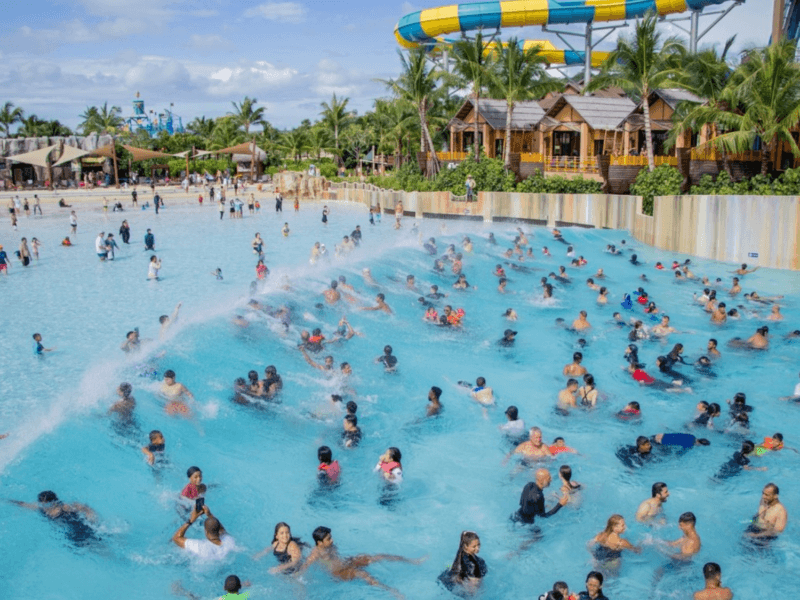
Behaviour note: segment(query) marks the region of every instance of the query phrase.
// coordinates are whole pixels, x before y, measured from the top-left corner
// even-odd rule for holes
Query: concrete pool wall
[[[800,196],[667,196],[654,198],[654,216],[642,214],[642,197],[634,196],[591,194],[535,194],[492,192],[479,192],[475,201],[467,202],[465,196],[456,196],[449,192],[407,192],[382,189],[369,184],[340,183],[331,185],[326,195],[330,200],[342,200],[374,206],[379,202],[384,212],[393,212],[397,203],[402,202],[405,216],[455,218],[501,222],[516,221],[553,227],[574,226],[627,230],[639,241],[667,251],[682,253],[713,260],[783,269],[800,270]]]

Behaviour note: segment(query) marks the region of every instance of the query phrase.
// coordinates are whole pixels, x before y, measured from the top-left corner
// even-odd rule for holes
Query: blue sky
[[[374,99],[386,95],[384,86],[374,80],[396,77],[400,65],[393,30],[398,19],[410,11],[448,4],[431,0],[411,2],[348,0],[237,2],[230,0],[30,0],[5,3],[0,45],[0,102],[11,101],[42,118],[58,119],[74,128],[86,106],[110,103],[129,115],[134,94],[139,90],[149,109],[162,109],[172,103],[185,124],[195,116],[217,117],[231,110],[231,101],[239,101],[247,94],[266,107],[266,118],[278,128],[293,128],[304,118],[317,119],[320,103],[335,93],[351,98],[351,106],[362,113],[370,108]],[[770,36],[771,0],[748,0],[705,37],[701,45],[721,42],[737,33],[736,48],[765,44]],[[560,47],[564,44],[536,28],[508,29],[503,35],[552,40]],[[614,33],[603,47],[613,47]],[[667,33],[681,34],[678,30],[665,27]]]

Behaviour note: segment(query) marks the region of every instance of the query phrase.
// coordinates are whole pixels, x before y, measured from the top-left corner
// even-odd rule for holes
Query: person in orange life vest
[[[498,277],[502,278],[506,277],[506,274],[503,268],[500,264],[497,264],[495,270],[494,275]]]
[[[398,484],[402,481],[403,474],[401,460],[402,456],[400,450],[395,447],[389,447],[384,454],[380,456],[379,461],[373,470],[380,472],[386,481]]]
[[[429,321],[438,322],[438,314],[434,306],[428,307],[424,316],[424,320]]]
[[[576,450],[572,448],[567,446],[563,437],[558,437],[554,439],[553,445],[549,446],[550,451],[552,455],[554,455],[566,452],[567,453],[573,453],[577,454]]]
[[[320,463],[318,467],[318,476],[320,483],[329,484],[336,483],[340,475],[341,471],[338,461],[332,459],[332,452],[329,446],[321,446],[318,450],[318,459]]]

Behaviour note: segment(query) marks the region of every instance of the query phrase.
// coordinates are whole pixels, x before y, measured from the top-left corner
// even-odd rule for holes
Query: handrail
[[[691,160],[722,160],[723,152],[714,148],[693,148],[691,151]],[[727,154],[727,159],[734,161],[745,161],[760,162],[762,158],[761,152],[752,150],[743,152]]]
[[[540,163],[544,162],[544,156],[540,153],[520,153],[520,162],[535,163]]]
[[[631,166],[646,166],[649,164],[647,155],[635,156],[615,156],[611,155],[610,165]],[[677,157],[671,156],[654,156],[654,164],[658,166],[663,164],[667,164],[676,167],[678,166],[678,162]]]

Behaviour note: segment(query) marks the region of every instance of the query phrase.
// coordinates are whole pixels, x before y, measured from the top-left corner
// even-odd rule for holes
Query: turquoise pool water
[[[479,596],[485,599],[538,596],[562,579],[577,593],[594,564],[585,545],[615,512],[626,517],[631,542],[678,538],[677,517],[689,509],[696,514],[703,548],[688,567],[662,569],[670,561],[651,544],[639,555],[625,554],[618,575],[609,575],[603,590],[609,598],[687,598],[703,585],[700,568],[707,560],[722,564],[724,582],[740,597],[789,593],[799,563],[797,453],[786,451],[752,459],[769,470],[745,472],[721,483],[710,480],[742,442],[723,430],[728,422],[725,400],[742,390],[753,406],[749,437],[757,442],[779,430],[796,448],[800,407],[780,401],[798,382],[800,341],[786,342],[782,335],[799,327],[800,275],[763,269],[743,278],[744,291],[784,295],[785,323],[770,323],[771,349],[758,353],[726,349],[726,340],[751,335],[768,311],[717,327],[691,296],[701,285],[673,283],[671,271],[655,272],[653,263],[685,259],[635,244],[642,268],[602,251],[628,235],[622,232],[565,228],[564,236],[590,264],[570,269],[565,248],[544,229],[525,226],[536,256],[530,273],[509,272],[508,294],[499,295],[493,269],[514,236],[514,225],[419,220],[422,237],[435,236],[440,251],[470,235],[475,251],[465,254],[464,271],[474,290],[454,291],[452,273],[436,274],[407,217],[403,230],[392,230],[389,216],[372,228],[363,206],[334,205],[327,227],[320,222],[322,203],[304,203],[300,213],[275,214],[266,200],[259,215],[220,222],[215,208],[169,202],[163,213],[81,210],[75,247],[58,245],[68,231],[67,211],[21,220],[19,233],[4,227],[0,243],[14,251],[21,236],[42,240],[41,261],[25,270],[15,261],[9,278],[0,277],[3,311],[0,341],[0,433],[11,433],[0,444],[2,498],[34,502],[40,490],[54,490],[64,502],[83,502],[99,513],[98,547],[75,548],[42,515],[0,502],[0,589],[4,598],[35,592],[38,598],[171,598],[175,582],[203,599],[221,595],[223,578],[232,572],[252,582],[251,598],[374,598],[390,596],[361,582],[339,583],[315,567],[298,579],[271,575],[272,555],[255,562],[251,557],[270,544],[275,523],[286,520],[306,542],[317,525],[329,526],[343,555],[384,552],[428,559],[420,566],[381,562],[368,571],[409,598],[450,597],[435,578],[454,559],[461,530],[478,531],[489,572]],[[534,469],[502,464],[510,447],[497,430],[512,403],[528,426],[541,426],[547,443],[559,435],[580,452],[546,464],[553,475],[566,463],[584,486],[578,503],[539,523],[543,537],[526,551],[517,552],[529,534],[508,522]],[[692,394],[670,394],[638,387],[623,370],[628,329],[610,323],[622,297],[642,284],[680,332],[663,341],[641,341],[639,355],[656,377],[655,359],[681,341],[690,360],[702,355],[709,337],[718,338],[723,357],[714,364],[715,379],[702,376],[686,365],[677,369],[693,377]],[[175,505],[191,465],[199,465],[210,488],[205,500],[242,550],[221,564],[192,561],[169,540],[183,520]],[[342,414],[331,411],[329,397],[342,387],[307,365],[296,348],[300,331],[320,327],[329,338],[344,314],[361,335],[323,352],[353,365],[345,400],[356,399],[363,439],[358,449],[344,450],[339,443]],[[683,430],[701,399],[724,405],[708,446],[633,471],[622,466],[614,452],[640,435]],[[585,308],[594,327],[585,334],[584,360],[604,396],[595,411],[559,416],[553,410],[579,336],[555,326],[556,317],[571,321]],[[765,552],[741,543],[741,534],[758,507],[761,489],[770,480],[778,484],[790,519],[786,532]],[[257,408],[232,403],[233,379],[273,363],[285,382],[279,404]],[[423,322],[417,293],[404,288],[408,273],[425,292],[434,283],[450,296],[441,302],[466,311],[463,330],[440,329]],[[167,416],[157,392],[160,383],[140,374],[173,369],[198,400],[193,420]],[[291,307],[290,329],[246,307],[256,260],[249,245],[256,230],[263,236],[270,277],[254,296],[265,305]],[[670,486],[665,526],[640,525],[633,519],[637,507],[659,479]],[[404,482],[389,500],[373,466],[389,445],[403,450]],[[92,245],[99,230],[117,232],[123,216],[131,223],[132,243],[120,250],[114,263],[99,263]],[[134,427],[122,428],[106,415],[120,381],[130,381],[137,402]],[[316,479],[316,449],[327,443],[342,466],[341,485],[321,494]],[[356,289],[357,302],[316,309],[327,283],[342,274]],[[484,376],[495,391],[497,406],[485,412],[456,382]],[[152,428],[166,436],[166,462],[157,471],[147,465],[140,450]],[[563,263],[575,282],[556,286],[554,299],[543,301],[538,280]],[[153,228],[163,281],[148,283],[143,234]],[[332,248],[358,224],[365,234],[360,249],[336,259]],[[611,301],[601,308],[584,280],[603,267]],[[734,266],[693,259],[692,271],[729,282]],[[154,341],[133,358],[118,347],[134,326]],[[427,393],[432,384],[443,388],[444,413],[437,419],[424,419]],[[613,415],[632,399],[641,402],[644,417],[636,422],[620,422]],[[168,314],[182,301],[181,318],[164,339],[159,339],[158,315]],[[391,343],[400,368],[390,375],[374,362]],[[310,266],[308,256],[315,240],[327,244],[331,259]],[[395,314],[360,311],[382,291]],[[33,356],[31,335],[38,331],[55,353]],[[499,348],[496,343],[508,326],[519,332],[514,349]],[[380,287],[370,287],[361,276],[367,266]],[[512,325],[501,315],[511,306],[520,316]],[[555,485],[546,491],[548,508],[555,502]],[[555,257],[542,259],[541,246],[548,245]],[[288,238],[279,233],[286,220],[292,231]],[[236,314],[250,322],[246,328],[234,323]],[[494,232],[499,245],[488,245],[487,233]],[[221,267],[224,281],[210,274]],[[643,315],[639,306],[624,316]]]

